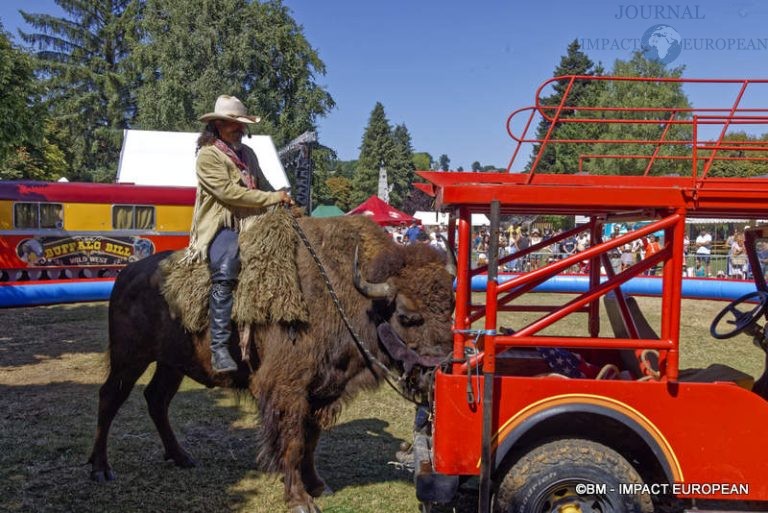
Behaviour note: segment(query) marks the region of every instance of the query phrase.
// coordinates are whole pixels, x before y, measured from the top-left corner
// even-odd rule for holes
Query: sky
[[[435,158],[447,153],[451,169],[469,169],[474,161],[505,169],[515,147],[505,129],[510,112],[533,104],[538,85],[550,78],[570,42],[577,38],[590,58],[610,71],[616,59],[628,60],[646,30],[659,23],[672,27],[684,41],[682,52],[669,66],[685,66],[684,77],[767,79],[768,71],[768,2],[759,0],[721,0],[630,2],[603,0],[555,0],[541,1],[511,0],[385,0],[283,0],[326,66],[326,74],[317,77],[317,82],[331,92],[337,107],[317,123],[320,143],[335,149],[342,160],[357,159],[364,130],[376,102],[381,102],[391,125],[405,124],[411,134],[414,150],[428,152]],[[1,0],[0,18],[7,32],[27,28],[17,10],[58,15],[62,14],[53,0]],[[730,107],[738,90],[734,85],[685,87],[686,92],[695,107]],[[750,107],[768,107],[768,84],[751,86],[741,104]],[[522,169],[527,161],[525,148],[512,169]]]

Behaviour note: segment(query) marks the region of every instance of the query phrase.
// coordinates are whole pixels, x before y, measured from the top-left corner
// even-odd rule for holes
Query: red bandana
[[[248,189],[256,189],[257,187],[255,177],[250,172],[247,165],[243,162],[234,150],[222,140],[216,139],[214,143],[215,147],[225,153],[239,169],[243,181]]]

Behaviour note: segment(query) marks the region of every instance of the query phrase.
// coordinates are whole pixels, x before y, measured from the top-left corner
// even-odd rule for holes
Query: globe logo
[[[650,27],[646,30],[641,39],[641,43],[643,54],[647,59],[659,61],[663,64],[667,64],[675,60],[680,54],[682,50],[681,37],[679,33],[671,26],[663,24],[659,24]]]

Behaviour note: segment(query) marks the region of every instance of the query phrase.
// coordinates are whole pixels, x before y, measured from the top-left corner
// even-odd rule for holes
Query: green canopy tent
[[[332,217],[344,215],[344,212],[335,205],[318,205],[311,213],[311,217]]]

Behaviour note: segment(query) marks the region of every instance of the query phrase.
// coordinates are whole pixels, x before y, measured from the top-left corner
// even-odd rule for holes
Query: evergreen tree
[[[141,74],[142,84],[138,91],[139,126],[145,129],[170,130],[200,130],[197,119],[202,113],[210,111],[217,96],[221,94],[235,95],[242,100],[250,112],[260,116],[262,121],[254,130],[274,136],[277,147],[315,126],[316,118],[328,112],[334,105],[332,97],[315,82],[315,76],[325,74],[325,66],[290,15],[289,10],[278,0],[264,2],[241,0],[199,0],[191,9],[188,0],[147,0],[142,26],[145,44],[135,53],[134,61]]]
[[[390,203],[397,208],[401,208],[405,199],[410,193],[411,185],[414,181],[415,175],[415,167],[413,161],[413,151],[411,143],[411,137],[406,126],[403,124],[395,126],[392,136],[394,145],[394,149],[392,157],[387,166],[388,172],[388,179],[391,187],[390,196]]]
[[[395,145],[392,135],[392,131],[382,104],[378,101],[370,115],[369,121],[364,133],[359,157],[356,172],[352,179],[352,202],[358,204],[377,192],[379,171],[381,166],[386,167],[393,159],[395,152]]]
[[[450,160],[447,154],[441,154],[438,160],[439,164],[439,169],[443,171],[448,171],[450,168]]]
[[[45,14],[35,14],[21,11],[24,20],[38,31],[31,33],[21,32],[22,39],[36,51],[38,72],[43,80],[46,103],[52,118],[51,133],[60,136],[59,146],[65,149],[70,166],[68,178],[85,180],[114,178],[123,129],[129,127],[135,113],[132,94],[136,86],[135,77],[125,65],[132,46],[138,42],[139,0],[54,0],[67,13],[66,17],[60,18]]]
[[[336,173],[347,178],[351,180],[355,173],[357,168],[358,162],[357,160],[351,160],[349,161],[338,161],[338,168],[336,171]]]
[[[567,173],[577,172],[580,153],[583,147],[573,143],[549,143],[545,148],[536,168],[536,172]],[[558,77],[570,75],[602,75],[602,67],[596,67],[586,54],[582,52],[578,41],[575,40],[569,44],[567,51],[554,71],[553,76]],[[566,106],[560,113],[559,118],[578,117],[588,117],[573,107],[594,105],[594,100],[600,93],[596,89],[602,87],[602,83],[577,80],[573,84],[568,94]],[[546,117],[542,117],[537,128],[536,139],[544,139],[551,125],[550,119],[554,117],[568,87],[569,79],[564,79],[553,83],[553,93],[541,99],[541,105],[548,108],[544,110]],[[585,139],[587,135],[596,125],[580,124],[566,124],[558,123],[551,136],[552,139]],[[527,168],[531,168],[540,151],[541,144],[535,144]]]

